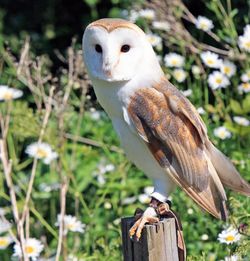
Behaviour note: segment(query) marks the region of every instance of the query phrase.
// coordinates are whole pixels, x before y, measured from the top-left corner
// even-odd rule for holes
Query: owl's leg
[[[154,198],[152,198],[149,206],[141,215],[135,223],[131,228],[129,232],[131,238],[133,238],[134,235],[137,241],[139,241],[143,229],[146,223],[152,224],[155,223],[159,222],[159,218],[162,216],[164,216],[169,209],[169,204],[167,203],[163,203],[160,201]]]

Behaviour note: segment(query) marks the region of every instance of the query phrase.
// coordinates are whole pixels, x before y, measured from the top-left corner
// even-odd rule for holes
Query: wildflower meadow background
[[[250,15],[250,2],[243,0],[212,0],[208,1],[180,0],[127,1],[121,0],[100,1],[94,0],[59,1],[17,1],[2,1],[0,8],[0,161],[0,260],[122,260],[120,218],[132,215],[137,207],[145,208],[152,190],[152,182],[126,159],[110,121],[97,102],[82,61],[81,39],[85,26],[93,20],[104,17],[120,17],[136,23],[145,31],[169,80],[187,96],[195,106],[207,125],[209,135],[214,144],[230,157],[243,177],[250,182]],[[230,217],[227,223],[221,222],[202,211],[178,188],[171,196],[173,208],[181,216],[187,246],[188,260],[250,260],[250,199],[228,190]]]

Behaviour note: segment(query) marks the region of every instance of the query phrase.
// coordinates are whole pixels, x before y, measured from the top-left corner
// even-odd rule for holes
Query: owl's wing
[[[205,146],[208,141],[206,128],[198,113],[189,101],[173,86],[169,82],[165,82],[151,88],[144,88],[137,90],[135,94],[131,97],[131,101],[127,109],[129,119],[139,135],[147,145],[154,157],[160,165],[185,192],[203,208],[216,217],[225,219],[227,214],[225,205],[226,197],[224,189],[207,153]]]

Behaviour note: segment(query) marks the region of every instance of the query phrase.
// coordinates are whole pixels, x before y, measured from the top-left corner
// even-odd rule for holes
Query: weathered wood
[[[165,219],[156,224],[152,225],[146,225],[142,232],[142,236],[139,242],[136,242],[130,239],[129,234],[129,230],[134,222],[134,217],[129,217],[127,218],[122,218],[121,227],[122,225],[122,239],[123,253],[124,261],[178,261],[178,254],[176,234],[175,220],[172,218]]]

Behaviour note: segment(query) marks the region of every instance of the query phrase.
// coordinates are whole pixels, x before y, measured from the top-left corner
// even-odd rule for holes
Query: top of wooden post
[[[152,225],[146,225],[142,232],[142,238],[137,242],[129,238],[129,230],[134,222],[134,217],[129,217],[127,218],[123,218],[121,223],[122,229],[123,253],[124,261],[179,261],[178,254],[176,231],[175,218],[170,218],[164,219],[159,222]]]

